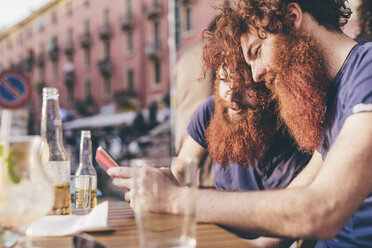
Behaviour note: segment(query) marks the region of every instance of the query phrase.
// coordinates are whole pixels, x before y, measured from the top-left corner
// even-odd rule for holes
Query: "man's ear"
[[[301,27],[303,23],[303,20],[304,14],[301,7],[296,3],[290,3],[287,5],[288,15],[289,17],[294,29],[298,31]]]

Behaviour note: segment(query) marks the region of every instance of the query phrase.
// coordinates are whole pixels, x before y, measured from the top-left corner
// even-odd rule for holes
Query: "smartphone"
[[[113,167],[117,167],[119,166],[117,162],[113,159],[111,155],[100,146],[97,149],[95,158],[99,165],[106,171],[110,168]]]

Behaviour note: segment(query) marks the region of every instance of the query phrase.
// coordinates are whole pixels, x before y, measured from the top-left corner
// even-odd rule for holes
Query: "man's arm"
[[[309,186],[298,187],[262,192],[222,192],[207,190],[198,191],[197,212],[197,220],[204,222],[213,222],[252,233],[285,237],[302,238],[329,239],[336,235],[357,210],[367,196],[372,190],[372,182],[370,178],[372,174],[372,124],[372,113],[360,113],[351,116],[347,119],[340,133],[323,164],[317,176]]]
[[[317,151],[315,151],[310,161],[309,162],[303,169],[292,181],[288,186],[288,188],[295,187],[306,186],[313,182],[321,167],[322,163],[323,163],[321,154]]]
[[[186,139],[184,143],[178,156],[178,158],[191,158],[196,159],[200,161],[207,155],[207,151],[200,145],[189,135],[188,134]],[[185,164],[181,164],[173,163],[171,169],[173,174],[177,180],[179,179],[178,175],[183,172],[182,171],[182,166]]]

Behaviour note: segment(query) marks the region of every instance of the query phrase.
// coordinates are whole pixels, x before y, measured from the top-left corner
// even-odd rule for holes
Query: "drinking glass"
[[[26,236],[27,226],[49,212],[52,207],[54,198],[54,191],[41,166],[41,156],[40,152],[41,140],[41,136],[32,136],[10,137],[6,135],[10,133],[6,123],[4,125],[4,118],[2,118],[2,122],[0,139],[1,143],[0,148],[0,247],[13,247],[16,243],[18,247],[32,247],[31,242]],[[8,129],[6,133],[3,129]]]
[[[144,248],[151,247],[157,248],[182,247],[196,247],[195,231],[196,230],[195,209],[195,199],[196,161],[193,159],[178,159],[174,158],[172,163],[177,163],[182,166],[182,171],[178,176],[178,186],[182,189],[180,197],[183,201],[179,203],[182,207],[171,213],[157,212],[153,212],[149,206],[149,195],[153,204],[160,203],[162,194],[160,185],[162,179],[156,178],[151,178],[151,187],[144,187],[144,181],[149,180],[146,176],[146,169],[151,168],[162,170],[169,169],[169,164],[161,164],[155,159],[137,159],[131,160],[130,165],[133,169],[134,191],[134,204],[135,216],[138,228],[139,239],[140,247]]]

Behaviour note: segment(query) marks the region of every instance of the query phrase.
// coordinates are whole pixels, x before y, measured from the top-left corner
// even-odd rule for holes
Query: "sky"
[[[6,28],[7,28],[17,23],[22,20],[34,11],[38,9],[46,3],[50,1],[51,0],[10,0],[12,1],[4,0],[0,0],[0,30]]]

